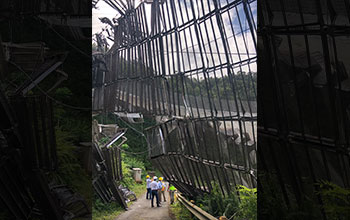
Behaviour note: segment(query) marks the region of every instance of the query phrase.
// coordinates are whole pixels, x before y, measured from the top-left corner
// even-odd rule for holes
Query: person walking
[[[155,196],[156,198],[157,207],[160,207],[160,204],[158,194],[158,188],[157,177],[155,176],[154,175],[153,180],[150,184],[151,190],[151,207],[154,207],[153,203],[154,199]]]
[[[167,185],[163,178],[164,177],[160,177],[159,179],[162,184],[161,187],[159,196],[160,198],[161,201],[163,196],[164,202],[166,202],[165,192],[167,191]]]
[[[173,185],[171,185],[168,190],[170,199],[170,204],[173,204],[174,202],[174,196],[176,189]]]
[[[150,201],[151,197],[151,190],[150,183],[152,182],[149,175],[147,175],[146,178],[147,190],[146,199],[148,200],[149,199]]]

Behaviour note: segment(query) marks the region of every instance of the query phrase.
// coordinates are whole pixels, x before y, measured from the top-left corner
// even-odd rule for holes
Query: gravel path
[[[170,214],[169,205],[169,195],[166,191],[166,196],[167,202],[162,201],[161,204],[162,207],[156,207],[156,202],[154,198],[154,203],[155,207],[153,209],[151,206],[151,200],[146,200],[146,194],[142,195],[138,200],[131,205],[127,211],[118,216],[115,220],[167,220],[171,220],[172,218]]]

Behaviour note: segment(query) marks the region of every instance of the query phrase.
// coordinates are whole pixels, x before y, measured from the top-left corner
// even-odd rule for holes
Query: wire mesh
[[[211,191],[213,182],[220,184],[223,194],[230,192],[237,183],[252,187],[256,186],[255,174],[256,170],[256,123],[257,119],[256,90],[257,75],[256,70],[256,1],[209,1],[175,0],[173,1],[154,1],[150,4],[143,2],[133,8],[128,8],[124,14],[118,17],[114,33],[114,44],[105,56],[107,71],[99,72],[105,76],[100,78],[101,84],[94,87],[94,110],[103,110],[109,112],[140,112],[149,116],[162,116],[164,120],[158,125],[148,130],[148,137],[150,145],[150,154],[152,161],[172,183],[189,195]]]
[[[350,45],[346,39],[349,37],[349,2],[341,0],[331,1],[322,0],[312,1],[302,1],[298,0],[288,1],[273,0],[259,2],[259,44],[258,48],[259,84],[258,96],[259,120],[258,125],[259,151],[259,171],[262,175],[260,183],[262,192],[270,187],[272,176],[276,177],[277,181],[275,195],[281,197],[284,205],[290,210],[297,207],[302,207],[308,199],[322,205],[322,199],[314,193],[319,188],[314,184],[321,180],[327,180],[343,187],[349,187],[350,180],[349,137],[350,122],[349,111],[350,97],[349,60],[346,54]],[[326,215],[318,208],[318,212],[326,219]]]

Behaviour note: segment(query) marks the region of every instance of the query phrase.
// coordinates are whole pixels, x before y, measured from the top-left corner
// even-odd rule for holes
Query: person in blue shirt
[[[147,190],[146,199],[148,200],[149,199],[150,201],[151,197],[151,190],[150,183],[152,182],[149,175],[146,176],[147,180],[146,178]]]
[[[157,184],[158,182],[158,192],[159,202],[162,202],[161,196],[161,192],[163,185],[162,180],[161,182],[162,178],[161,176],[160,179],[159,177]]]

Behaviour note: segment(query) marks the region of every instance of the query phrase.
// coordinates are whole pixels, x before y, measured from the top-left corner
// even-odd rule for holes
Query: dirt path
[[[156,200],[154,197],[154,203],[155,207],[153,209],[151,206],[151,200],[146,200],[146,194],[143,195],[135,202],[129,207],[129,210],[123,213],[114,220],[166,220],[170,220],[172,219],[169,214],[170,210],[169,209],[169,197],[168,193],[165,193],[166,195],[167,202],[162,201],[161,204],[162,207],[156,207]]]

